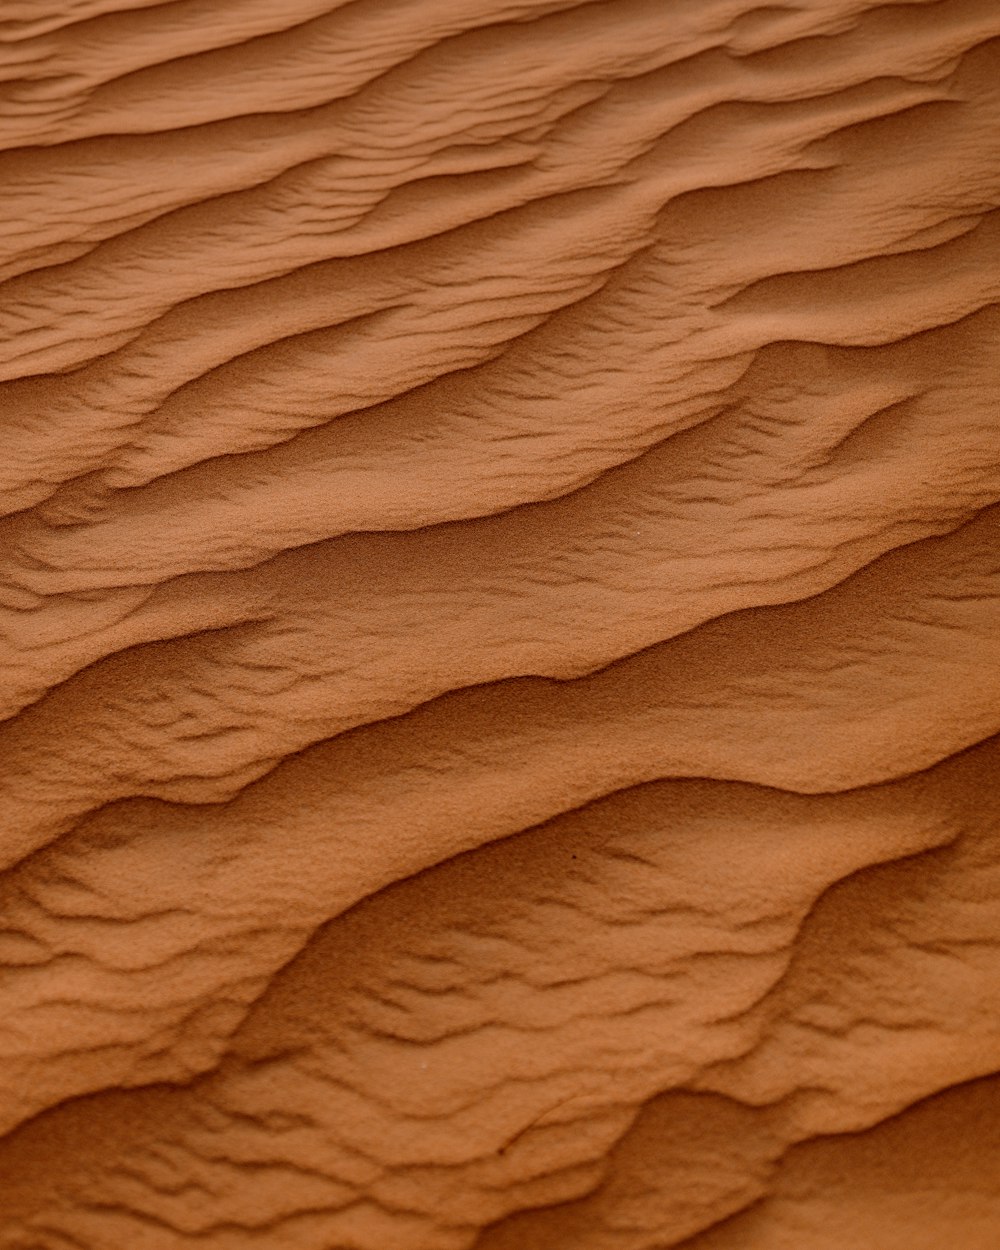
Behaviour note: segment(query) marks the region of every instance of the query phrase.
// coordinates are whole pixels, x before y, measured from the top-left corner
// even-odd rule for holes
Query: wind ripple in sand
[[[874,4],[843,0],[754,7],[746,0],[234,0],[230,1],[12,0],[0,25],[0,315],[5,443],[0,473],[1,877],[0,1246],[8,1250],[660,1250],[995,1249],[1000,1170],[1000,926],[1000,430],[996,400],[1000,294],[1000,11],[991,0]]]

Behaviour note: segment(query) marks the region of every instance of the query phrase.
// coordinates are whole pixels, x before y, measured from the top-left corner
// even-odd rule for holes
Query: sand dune
[[[10,0],[0,21],[0,650],[0,1250],[995,1250],[1000,1238],[1000,365],[1000,8],[991,0],[806,0],[766,6],[726,0]]]

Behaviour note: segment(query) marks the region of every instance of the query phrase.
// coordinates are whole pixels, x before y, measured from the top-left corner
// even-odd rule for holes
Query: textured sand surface
[[[1000,1235],[1000,6],[996,1],[736,0],[7,0],[0,17],[0,648],[0,1250],[998,1250]]]

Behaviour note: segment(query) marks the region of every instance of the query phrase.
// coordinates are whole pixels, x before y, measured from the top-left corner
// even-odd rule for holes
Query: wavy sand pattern
[[[18,1250],[997,1250],[1000,1228],[1000,9],[995,0],[788,0],[158,0],[8,0],[0,24],[0,369],[4,438],[0,470],[0,814],[0,1248]]]

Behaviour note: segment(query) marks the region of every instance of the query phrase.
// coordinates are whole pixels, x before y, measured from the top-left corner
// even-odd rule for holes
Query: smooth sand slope
[[[998,1250],[1000,1238],[1000,11],[996,0],[788,0],[131,0],[6,0],[0,27],[0,1250]]]

